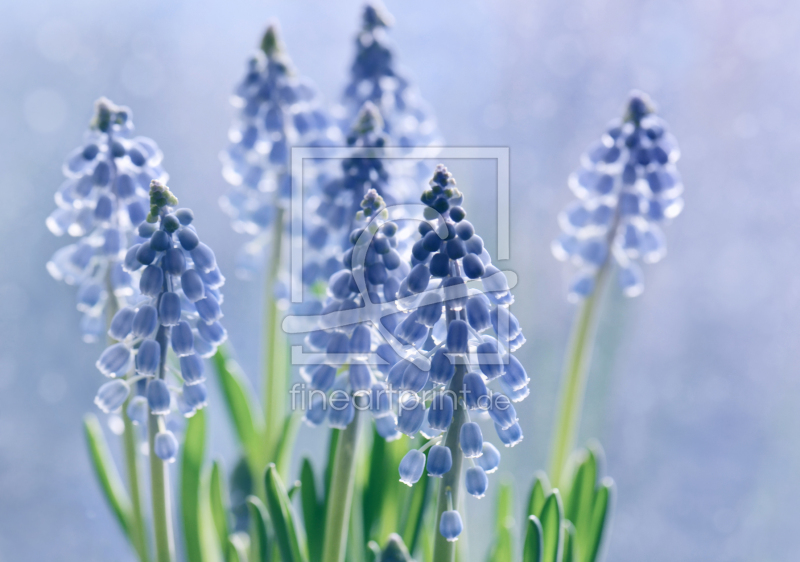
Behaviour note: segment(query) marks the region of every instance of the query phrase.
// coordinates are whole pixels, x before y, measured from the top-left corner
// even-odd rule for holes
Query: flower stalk
[[[453,461],[452,466],[448,472],[443,476],[439,485],[435,523],[439,524],[445,511],[458,509],[461,489],[461,477],[463,457],[459,448],[459,437],[462,425],[469,419],[463,403],[459,399],[454,406],[453,420],[444,437],[443,444],[450,450]],[[433,555],[433,562],[454,562],[456,553],[456,542],[447,540],[440,532],[435,531]],[[466,373],[466,365],[458,364],[448,390],[458,396],[463,386],[463,380]]]
[[[265,437],[264,458],[260,459],[263,466],[274,460],[281,430],[285,420],[288,376],[287,369],[286,342],[280,327],[281,319],[275,292],[283,257],[284,209],[276,204],[276,216],[273,224],[272,241],[265,282],[265,317],[263,390],[265,422]]]
[[[348,532],[357,465],[356,459],[358,447],[360,414],[357,407],[354,419],[340,434],[336,449],[327,506],[322,554],[322,562],[343,562],[345,558]]]
[[[130,539],[141,561],[148,562],[150,558],[148,548],[145,522],[142,507],[140,469],[137,450],[137,443],[136,428],[128,415],[127,410],[130,400],[130,396],[125,402],[121,410],[121,415],[124,425],[122,437],[123,445],[123,451],[129,495],[131,500],[132,516],[130,532]],[[109,268],[106,272],[106,289],[109,296],[107,311],[107,316],[109,324],[119,309],[119,301],[114,293]],[[108,344],[112,345],[116,341],[109,337]]]
[[[173,562],[175,549],[174,533],[172,523],[168,463],[162,460],[156,453],[155,442],[157,433],[165,430],[163,416],[155,415],[151,410],[148,414],[149,456],[150,462],[152,506],[154,531],[156,547],[156,562]],[[160,346],[161,352],[158,373],[159,379],[163,380],[166,374],[165,370],[170,329],[160,326],[156,339]]]
[[[575,447],[588,374],[595,338],[598,315],[609,264],[607,263],[598,270],[595,282],[595,290],[582,302],[578,311],[571,335],[562,376],[562,385],[559,412],[553,435],[550,472],[553,487],[558,488],[561,482],[569,455]]]

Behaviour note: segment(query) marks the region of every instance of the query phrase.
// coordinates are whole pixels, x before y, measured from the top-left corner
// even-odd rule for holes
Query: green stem
[[[355,417],[348,427],[340,433],[334,457],[334,464],[329,487],[322,556],[322,562],[343,562],[345,557],[352,499],[355,484],[356,466],[356,455],[358,443],[360,412],[356,409]]]
[[[130,539],[138,555],[141,562],[149,562],[149,556],[142,505],[140,479],[140,469],[137,451],[137,443],[136,428],[128,417],[127,408],[130,400],[130,396],[125,402],[121,412],[124,425],[123,436],[123,454],[126,467],[128,490],[132,507],[132,520],[130,524]],[[110,277],[110,267],[106,275],[106,288],[109,300],[107,310],[108,326],[119,308],[119,302],[114,292]],[[109,338],[109,343],[116,343],[113,339]]]
[[[267,462],[272,461],[278,445],[279,437],[284,422],[286,407],[285,403],[288,378],[285,372],[287,363],[287,353],[285,339],[280,328],[280,315],[275,297],[275,287],[279,276],[283,252],[284,210],[276,205],[276,215],[274,220],[271,247],[265,283],[265,346],[263,391],[264,395],[263,403],[265,418],[264,458],[260,459],[264,468]]]
[[[450,449],[452,458],[452,467],[443,477],[439,484],[434,534],[433,562],[454,562],[456,555],[456,542],[447,541],[438,530],[442,514],[449,509],[448,504],[448,494],[452,499],[452,509],[458,509],[459,505],[463,456],[460,449],[459,440],[461,428],[467,420],[467,412],[460,400],[455,400],[453,419],[443,439],[443,445]],[[457,397],[461,397],[464,377],[467,371],[466,365],[457,363],[453,377],[447,390]]]
[[[594,291],[581,303],[573,328],[562,374],[562,385],[558,419],[554,431],[552,444],[550,476],[553,487],[558,487],[563,476],[568,458],[576,443],[589,367],[594,344],[598,312],[609,267],[609,262],[599,269],[596,277]]]
[[[131,539],[141,561],[149,562],[149,557],[141,497],[140,478],[140,469],[137,450],[136,428],[127,414],[128,401],[126,401],[122,411],[122,417],[124,422],[123,441],[123,450],[126,467],[126,472],[132,507]]]
[[[163,423],[159,416],[149,413],[148,420],[149,445],[150,451],[149,455],[150,461],[153,519],[156,548],[156,562],[172,562],[174,558],[174,537],[172,525],[169,484],[168,465],[155,454],[155,437]]]
[[[163,418],[148,411],[149,456],[150,462],[153,521],[156,547],[156,562],[170,562],[174,561],[175,545],[172,522],[168,465],[155,454],[155,438],[157,433],[163,429]],[[163,380],[166,374],[166,361],[168,350],[169,328],[160,325],[155,339],[160,345],[161,353],[158,376]]]

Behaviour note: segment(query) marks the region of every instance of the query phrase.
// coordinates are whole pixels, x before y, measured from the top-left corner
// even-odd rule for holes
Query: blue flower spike
[[[109,412],[120,408],[134,387],[143,393],[130,398],[127,413],[135,423],[145,424],[148,411],[155,416],[166,416],[176,407],[184,417],[189,417],[207,404],[203,358],[210,357],[227,336],[220,323],[222,295],[219,290],[225,281],[217,266],[213,251],[199,240],[190,209],[177,209],[178,200],[164,183],[152,179],[145,222],[139,228],[141,242],[135,244],[127,251],[133,258],[124,262],[125,271],[138,283],[137,299],[131,300],[115,314],[110,324],[109,334],[118,341],[104,350],[97,362],[98,369],[105,375],[115,379],[100,388],[95,401],[101,410]],[[178,442],[171,432],[163,431],[156,436],[156,455],[164,461],[174,460]],[[166,367],[167,356],[174,353],[177,370]]]
[[[388,217],[385,201],[375,189],[370,189],[363,196],[358,210],[353,217],[354,228],[348,236],[348,249],[340,257],[337,270],[330,276],[317,330],[308,334],[305,341],[310,348],[323,354],[324,363],[304,367],[300,372],[315,392],[310,407],[303,418],[309,425],[316,426],[326,419],[331,427],[346,427],[354,418],[351,412],[336,408],[334,402],[348,400],[355,407],[362,398],[370,403],[370,411],[380,434],[388,440],[398,439],[402,433],[416,435],[427,416],[425,405],[412,394],[412,400],[400,404],[392,392],[404,384],[415,392],[427,384],[427,373],[408,362],[401,362],[381,331],[388,317],[370,317],[367,312],[357,312],[365,307],[365,300],[379,314],[380,306],[390,303],[388,287],[394,286],[396,291],[409,268],[405,262],[395,264],[386,249],[398,247],[398,228]],[[396,367],[398,379],[394,389],[387,388],[389,368]],[[375,354],[386,361],[377,363],[368,359]],[[342,376],[337,377],[340,368]]]
[[[238,112],[229,132],[229,145],[221,155],[224,178],[232,187],[220,200],[221,208],[231,217],[233,230],[252,237],[239,254],[237,262],[237,274],[247,279],[263,268],[275,223],[278,219],[287,224],[288,206],[291,194],[291,169],[289,158],[291,146],[308,147],[339,144],[341,135],[337,125],[329,116],[317,87],[311,80],[297,73],[281,39],[277,24],[270,24],[264,34],[260,49],[250,60],[244,77],[235,90],[232,100]],[[309,198],[316,182],[306,182],[304,195]],[[286,225],[278,224],[278,230]]]
[[[559,260],[573,262],[579,269],[570,283],[568,299],[574,303],[593,294],[601,274],[616,264],[618,283],[624,295],[634,297],[642,293],[645,284],[639,261],[648,264],[658,262],[665,256],[666,248],[662,225],[679,215],[685,205],[682,197],[683,185],[676,167],[680,154],[677,143],[663,119],[657,116],[654,104],[646,94],[634,90],[630,95],[623,119],[611,123],[599,142],[590,147],[582,157],[580,169],[569,177],[569,186],[578,199],[564,209],[558,218],[562,233],[552,244],[553,255]]]
[[[514,300],[504,274],[492,265],[491,258],[467,217],[463,196],[446,167],[438,165],[421,200],[424,205],[423,219],[411,227],[391,221],[385,198],[374,186],[365,192],[347,238],[347,248],[341,252],[338,269],[329,276],[326,293],[314,329],[305,337],[305,345],[319,356],[322,364],[308,365],[300,371],[314,392],[305,413],[305,422],[315,427],[326,419],[331,427],[345,428],[355,417],[334,406],[343,396],[358,412],[361,399],[368,398],[377,433],[387,440],[420,434],[429,441],[406,454],[399,468],[401,481],[411,486],[421,478],[427,463],[428,476],[441,478],[446,489],[460,490],[461,470],[453,471],[457,454],[471,460],[468,491],[477,497],[483,496],[488,485],[487,473],[496,471],[501,458],[495,447],[485,442],[479,421],[469,421],[470,411],[487,413],[504,445],[518,444],[522,436],[512,402],[526,398],[530,379],[521,363],[511,356],[525,341],[517,319],[509,309]],[[448,540],[456,540],[462,529],[460,515],[452,509],[442,513],[440,530]],[[367,106],[362,115],[364,126],[368,128],[381,117]],[[455,432],[459,446],[445,445],[449,432]],[[368,176],[373,186],[382,180],[373,169]],[[333,198],[323,207],[332,208],[337,204]]]
[[[129,244],[142,241],[137,230],[147,216],[149,187],[152,180],[167,181],[167,175],[161,166],[163,155],[153,140],[135,135],[131,111],[128,107],[117,106],[104,97],[95,103],[95,113],[82,145],[69,154],[63,166],[63,172],[67,179],[55,194],[57,208],[46,220],[47,227],[56,236],[68,235],[78,240],[58,250],[47,263],[47,269],[55,279],[78,287],[77,308],[83,314],[80,324],[82,338],[89,343],[101,340],[106,329],[107,310],[114,310],[138,298],[138,290],[131,274],[123,264]],[[124,325],[112,327],[112,333],[124,328]]]
[[[379,1],[370,1],[365,6],[362,15],[361,28],[355,39],[356,56],[351,67],[351,76],[342,99],[345,121],[349,124],[367,101],[374,104],[384,119],[387,134],[392,138],[391,146],[412,147],[429,146],[435,143],[438,138],[436,123],[428,104],[422,99],[418,89],[399,67],[396,62],[397,56],[386,31],[393,25],[394,18]]]

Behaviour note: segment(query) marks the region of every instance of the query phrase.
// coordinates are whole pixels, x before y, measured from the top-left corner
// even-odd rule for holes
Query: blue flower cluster
[[[146,221],[139,226],[139,236],[146,241],[134,245],[125,253],[124,266],[127,273],[137,276],[141,298],[134,304],[121,308],[113,317],[108,332],[110,337],[118,341],[105,349],[96,363],[102,374],[113,379],[99,388],[95,402],[103,412],[114,412],[126,402],[134,384],[138,395],[129,401],[127,413],[134,422],[145,424],[148,410],[156,416],[167,415],[174,406],[187,418],[206,405],[207,390],[203,382],[205,378],[203,358],[210,357],[227,337],[226,330],[220,325],[222,296],[219,290],[224,281],[212,250],[200,241],[193,225],[193,212],[188,209],[174,209],[177,200],[163,183],[154,180],[151,185],[150,197],[151,209]],[[162,431],[156,439],[156,454],[165,461],[174,459],[178,443],[170,432]],[[169,347],[174,352],[179,368],[175,369],[167,363]],[[167,374],[172,374],[178,386],[169,386]]]
[[[47,219],[46,223],[50,231],[57,236],[68,234],[81,240],[57,251],[47,264],[47,269],[55,279],[78,285],[78,308],[83,314],[81,329],[83,339],[88,342],[96,341],[105,330],[107,309],[114,310],[119,302],[136,294],[130,274],[123,269],[122,262],[126,249],[135,235],[135,228],[144,221],[148,211],[148,190],[152,180],[166,181],[167,175],[160,165],[163,156],[154,141],[145,137],[134,137],[134,128],[130,110],[102,98],[96,102],[95,113],[83,146],[75,150],[67,157],[62,170],[67,178],[55,195],[57,208]]]
[[[426,205],[425,218],[419,229],[419,238],[412,247],[412,269],[398,291],[398,303],[410,313],[394,330],[395,336],[417,349],[425,350],[431,358],[430,372],[419,375],[417,364],[406,359],[399,360],[389,373],[389,384],[406,392],[406,403],[401,405],[397,428],[410,436],[419,431],[431,439],[424,448],[431,447],[426,459],[421,449],[409,451],[399,466],[401,481],[411,485],[420,479],[426,464],[429,476],[441,477],[449,471],[453,464],[451,450],[435,437],[450,428],[456,407],[463,408],[477,419],[489,417],[501,442],[510,447],[518,444],[523,437],[512,402],[522,401],[529,393],[527,372],[512,353],[525,343],[518,321],[507,307],[514,302],[505,275],[494,266],[482,240],[466,217],[462,195],[447,169],[440,164],[421,200]],[[497,469],[501,458],[498,450],[484,439],[478,422],[468,421],[459,428],[459,441],[462,454],[474,464],[466,470],[465,481],[467,492],[479,498],[485,494],[488,484],[487,474]],[[443,513],[439,531],[449,540],[455,540],[461,530],[459,512],[452,510]],[[465,373],[458,389],[452,383],[458,367]],[[433,392],[428,403],[423,392],[429,384]],[[496,384],[499,390],[491,390],[491,384]],[[478,279],[483,289],[474,286]],[[417,394],[409,398],[409,391]]]
[[[474,417],[490,419],[502,443],[512,447],[523,439],[513,404],[527,397],[529,378],[519,361],[511,354],[525,342],[518,321],[507,307],[514,301],[504,274],[491,264],[491,259],[462,208],[463,197],[446,167],[438,166],[428,189],[421,197],[426,209],[407,263],[398,259],[398,227],[389,217],[377,193],[370,190],[363,204],[363,215],[376,217],[364,228],[354,230],[350,238],[355,247],[344,255],[344,269],[331,276],[318,330],[307,336],[308,346],[325,353],[325,362],[304,372],[314,391],[305,420],[315,426],[326,420],[333,427],[347,427],[362,402],[370,408],[379,434],[389,441],[405,434],[412,437],[419,433],[431,440],[422,449],[410,451],[399,466],[401,481],[411,485],[419,480],[426,466],[426,448],[428,475],[442,477],[453,465],[451,450],[443,445],[443,433],[450,428],[456,407],[472,412]],[[467,491],[478,498],[483,496],[489,483],[485,475],[497,469],[501,455],[491,443],[484,441],[479,423],[470,420],[458,429],[463,456],[474,460],[466,475]],[[457,364],[466,366],[461,382],[452,387]],[[367,362],[370,356],[379,358],[375,366]],[[498,390],[488,388],[494,382]]]
[[[340,174],[323,185],[318,196],[311,199],[310,212],[306,222],[307,248],[304,258],[303,282],[310,286],[320,279],[327,279],[342,267],[341,254],[351,246],[350,233],[354,225],[353,218],[357,213],[362,201],[370,190],[374,190],[388,206],[397,204],[389,173],[381,156],[381,149],[387,145],[387,137],[384,131],[384,122],[376,106],[368,101],[363,106],[346,140],[348,146],[356,149],[356,155],[342,160]]]
[[[558,219],[563,232],[551,247],[557,259],[574,262],[581,269],[570,285],[570,300],[576,301],[594,292],[598,272],[609,266],[611,256],[619,266],[619,283],[625,295],[633,297],[641,293],[644,287],[642,269],[635,260],[640,259],[645,263],[656,263],[666,254],[664,233],[659,225],[677,216],[683,209],[683,185],[675,165],[680,155],[676,140],[668,131],[666,123],[656,115],[652,101],[642,92],[632,92],[624,118],[611,123],[602,138],[583,155],[581,168],[570,176],[568,184],[578,199],[563,210]]]
[[[356,216],[357,227],[350,235],[350,247],[340,260],[344,268],[330,276],[318,330],[307,335],[306,342],[310,348],[325,353],[325,363],[303,368],[301,373],[314,391],[304,420],[314,427],[326,420],[331,427],[344,428],[354,419],[354,395],[367,393],[378,432],[385,438],[391,440],[399,437],[393,412],[391,391],[385,383],[390,367],[400,359],[386,340],[391,335],[381,319],[385,312],[385,303],[394,302],[398,289],[411,268],[398,252],[398,224],[389,220],[385,202],[375,189],[369,189]],[[383,364],[368,361],[374,353],[385,360]]]
[[[315,146],[336,143],[342,134],[325,110],[318,90],[311,80],[297,75],[280,39],[275,25],[270,25],[263,38],[260,51],[250,60],[245,77],[237,87],[232,99],[239,112],[229,134],[230,144],[221,156],[223,163],[223,176],[233,186],[220,201],[223,210],[231,217],[234,230],[257,236],[244,249],[240,256],[238,271],[246,275],[261,268],[265,248],[269,242],[269,228],[280,211],[288,204],[291,188],[291,173],[289,156],[290,146]],[[306,178],[306,184],[314,184]]]
[[[362,27],[356,38],[356,56],[351,68],[351,78],[345,90],[342,101],[344,125],[348,127],[367,100],[377,106],[386,124],[386,131],[392,141],[393,146],[411,147],[428,146],[437,140],[437,127],[431,111],[417,89],[403,73],[396,68],[395,55],[386,32],[393,22],[393,18],[379,2],[373,1],[365,6],[362,19]]]

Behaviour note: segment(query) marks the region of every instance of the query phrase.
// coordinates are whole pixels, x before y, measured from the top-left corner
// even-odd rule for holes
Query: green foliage
[[[309,560],[305,535],[302,524],[295,514],[284,486],[274,464],[270,464],[267,468],[265,475],[265,486],[267,502],[267,508],[274,531],[276,541],[280,552],[282,562],[305,562]]]
[[[586,448],[575,451],[570,461],[570,470],[569,489],[565,496],[565,516],[574,526],[574,546],[576,562],[597,562],[603,537],[608,521],[608,510],[609,500],[613,490],[613,481],[609,478],[600,478],[604,457],[603,451],[599,443],[592,442]]]
[[[561,555],[563,551],[563,509],[561,497],[558,490],[554,489],[547,498],[542,509],[540,521],[541,521],[543,534],[543,551],[542,562],[557,562],[561,559]]]
[[[212,464],[209,495],[210,495],[210,506],[214,528],[216,532],[219,543],[223,549],[225,556],[225,561],[230,562],[235,559],[233,550],[229,542],[229,534],[228,513],[229,505],[226,487],[225,486],[225,475],[224,470],[220,460],[215,460]]]
[[[180,477],[180,509],[183,533],[187,559],[191,562],[204,562],[210,559],[204,526],[204,515],[208,514],[209,504],[203,501],[203,481],[202,474],[205,451],[206,433],[206,415],[204,410],[199,410],[188,422],[185,435],[185,442],[182,449]]]
[[[301,470],[301,486],[300,490],[302,510],[305,527],[308,531],[308,547],[311,560],[320,560],[323,541],[323,535],[316,530],[324,529],[325,523],[325,512],[324,501],[319,498],[316,487],[316,479],[312,464],[308,458],[303,458]]]
[[[540,518],[546,499],[550,495],[552,490],[547,475],[542,471],[537,471],[534,476],[534,481],[532,485],[528,503],[527,512],[528,515],[534,515],[538,518]]]
[[[507,562],[514,559],[513,535],[513,530],[515,523],[513,512],[514,508],[513,501],[514,490],[512,482],[505,481],[500,484],[498,493],[495,538],[488,558],[488,562]]]
[[[248,496],[247,501],[250,518],[250,555],[249,562],[269,562],[270,554],[270,544],[269,535],[268,518],[265,506],[257,496]]]
[[[401,520],[402,537],[412,554],[416,549],[422,533],[422,526],[426,507],[431,496],[431,478],[423,478],[411,488],[407,488],[396,479],[386,479],[396,486],[402,486],[407,489],[401,490],[401,498],[405,498],[403,513]],[[387,503],[383,513],[397,508],[390,503]],[[397,472],[398,461],[392,468],[393,473]]]
[[[575,528],[571,522],[565,519],[562,524],[563,548],[562,562],[578,562],[577,548],[575,536]]]
[[[385,546],[376,559],[376,562],[413,562],[409,550],[399,535],[393,533],[388,536]]]
[[[100,424],[96,416],[88,413],[84,418],[84,430],[88,445],[91,463],[104,495],[120,526],[127,537],[131,540],[130,531],[131,527],[132,509],[130,500],[116,466],[111,455]]]
[[[263,436],[263,427],[260,422],[262,415],[259,407],[253,398],[253,391],[248,380],[241,370],[237,362],[232,359],[227,344],[219,347],[212,360],[222,391],[228,413],[233,422],[236,434],[251,465],[251,470],[255,474],[259,474],[262,468],[257,466],[263,455],[260,451],[259,444]]]
[[[529,515],[523,549],[523,562],[541,562],[543,555],[543,530],[540,521],[536,515]]]

